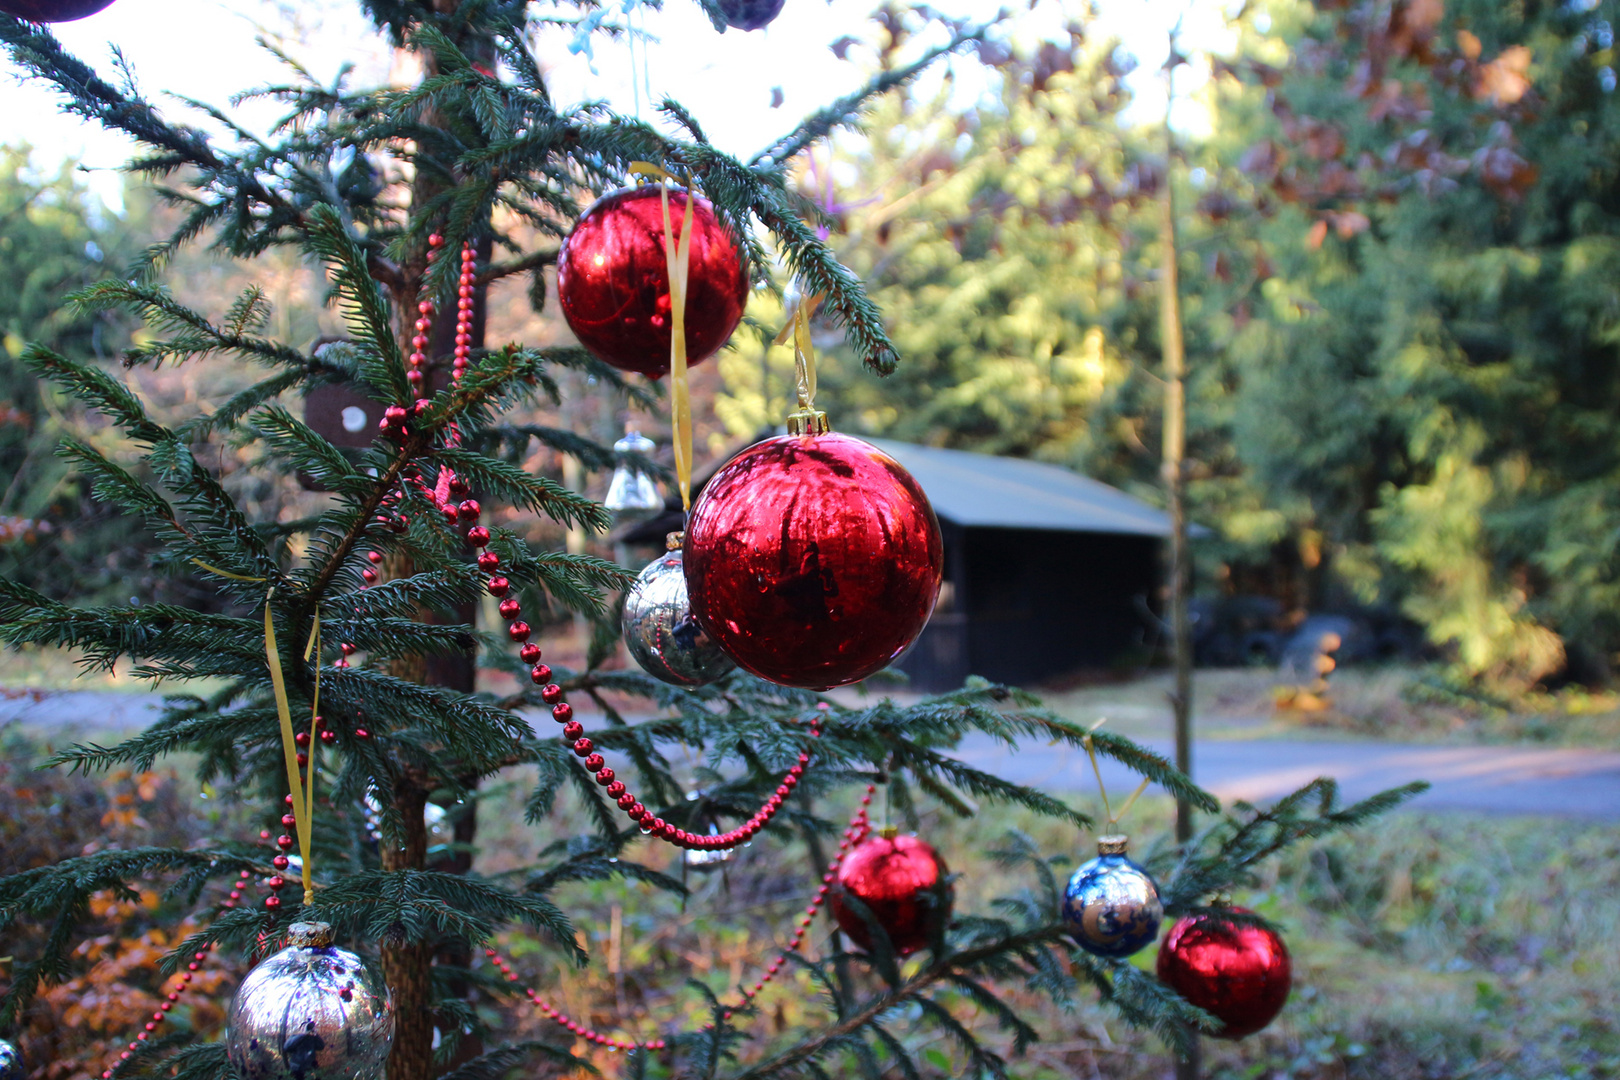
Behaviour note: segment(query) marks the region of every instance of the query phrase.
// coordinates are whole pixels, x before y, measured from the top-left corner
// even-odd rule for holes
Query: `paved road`
[[[1620,752],[1511,746],[1445,746],[1372,742],[1254,740],[1250,741],[1199,741],[1194,746],[1193,774],[1200,784],[1221,798],[1265,802],[1287,793],[1322,775],[1337,779],[1345,801],[1361,799],[1386,789],[1421,779],[1434,785],[1409,805],[1423,810],[1451,810],[1498,814],[1548,814],[1620,821]],[[966,741],[957,755],[965,761],[1018,782],[1057,791],[1095,792],[1095,781],[1083,750],[1042,746],[1010,753],[987,737],[975,736]],[[1103,760],[1103,775],[1110,792],[1129,793],[1139,780],[1122,766]],[[1158,753],[1172,755],[1169,743],[1149,743]]]
[[[1434,788],[1411,804],[1419,809],[1501,814],[1548,814],[1620,821],[1620,752],[1507,746],[1446,746],[1368,742],[1238,740],[1197,742],[1193,772],[1201,784],[1222,798],[1262,802],[1278,797],[1321,775],[1336,777],[1347,801],[1415,780],[1429,780]],[[50,693],[0,691],[0,723],[17,722],[48,729],[75,728],[97,734],[140,727],[156,716],[156,699],[148,695],[89,691]],[[1032,744],[1010,753],[988,737],[974,736],[965,742],[958,755],[975,766],[1016,781],[1062,792],[1093,792],[1096,786],[1083,751]],[[1124,768],[1104,760],[1104,778],[1111,792],[1128,793],[1137,781]],[[1169,744],[1149,744],[1169,756]]]

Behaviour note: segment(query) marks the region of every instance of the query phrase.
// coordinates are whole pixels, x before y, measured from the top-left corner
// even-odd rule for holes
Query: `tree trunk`
[[[431,1080],[434,1074],[433,1045],[435,1022],[432,987],[434,962],[466,970],[472,957],[466,949],[435,950],[430,943],[386,943],[381,951],[385,978],[393,994],[396,1017],[395,1036],[387,1068],[388,1080]],[[425,869],[428,837],[425,812],[433,782],[404,771],[394,789],[394,803],[405,822],[402,848],[385,847],[382,860],[385,870]],[[464,651],[401,665],[392,673],[418,682],[471,693],[475,687],[476,658],[472,641]],[[456,308],[453,300],[437,311],[428,347],[427,386],[435,391],[449,385],[455,336]],[[419,284],[426,269],[425,261],[405,275],[406,287],[392,297],[401,339],[407,342],[414,333]],[[471,335],[474,348],[482,347],[486,316],[487,287],[475,289]],[[418,173],[412,184],[412,205],[423,206],[443,189],[439,180]],[[470,847],[476,835],[476,813],[470,808],[455,824],[455,840]],[[460,43],[474,58],[487,63],[493,56],[492,43]],[[459,1063],[481,1053],[482,1046],[464,1040],[455,1057]],[[469,625],[475,619],[475,605],[460,605],[450,618]],[[471,869],[471,854],[455,857],[443,868],[463,873]],[[492,244],[487,236],[478,240],[479,261],[487,264]],[[423,76],[431,79],[437,72],[431,56],[426,56]],[[424,622],[441,621],[439,614],[423,609],[417,615]],[[460,251],[444,249],[437,258],[460,260]],[[452,986],[467,987],[470,980],[452,980]],[[441,10],[457,0],[436,0]],[[432,124],[438,119],[430,111],[423,121]],[[410,567],[399,567],[399,573],[410,573]]]
[[[1173,182],[1175,151],[1171,117],[1174,69],[1179,60],[1175,32],[1171,33],[1167,68],[1167,103],[1164,124],[1166,163],[1161,196],[1160,238],[1162,253],[1160,309],[1165,389],[1162,466],[1171,523],[1169,566],[1169,605],[1171,618],[1174,682],[1170,697],[1173,714],[1177,769],[1192,776],[1192,644],[1188,604],[1191,580],[1185,509],[1185,348],[1179,293],[1178,247]],[[1176,1080],[1199,1080],[1200,1052],[1195,1034],[1189,1054],[1176,1060]],[[1194,832],[1193,809],[1187,799],[1176,799],[1176,837],[1185,844]]]
[[[381,952],[384,977],[392,993],[395,1012],[395,1032],[387,1068],[388,1080],[430,1080],[432,1074],[433,1034],[431,946],[425,943],[390,942],[385,939]],[[395,842],[384,841],[381,848],[382,866],[389,871],[424,868],[427,845],[425,809],[429,792],[421,777],[402,775],[394,786],[394,806],[404,821],[403,835]]]

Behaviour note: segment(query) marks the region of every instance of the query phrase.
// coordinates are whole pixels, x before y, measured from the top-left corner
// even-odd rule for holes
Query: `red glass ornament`
[[[854,847],[838,867],[837,886],[830,895],[831,911],[839,926],[859,948],[871,950],[871,936],[868,924],[844,899],[850,894],[863,902],[887,934],[894,951],[902,957],[925,947],[949,919],[953,898],[946,865],[932,847],[915,836],[873,834]]]
[[[770,681],[795,687],[825,689],[857,682],[886,667],[909,647],[929,620],[939,589],[944,555],[937,519],[919,485],[899,463],[869,443],[837,433],[765,439],[737,455],[709,480],[689,518],[683,554],[692,613],[700,625],[742,668]]]
[[[1190,1003],[1217,1017],[1225,1025],[1214,1037],[1236,1040],[1265,1028],[1280,1013],[1291,989],[1291,960],[1281,936],[1261,925],[1230,923],[1208,915],[1184,917],[1173,926],[1160,949],[1157,961],[1157,977]]]
[[[97,13],[109,6],[114,0],[0,0],[0,11],[24,20],[35,22],[61,22],[77,20]]]
[[[671,301],[665,249],[662,202],[658,185],[651,184],[607,193],[584,212],[559,252],[557,286],[559,303],[570,328],[586,348],[608,364],[655,378],[669,372],[671,344]],[[708,201],[699,197],[694,208],[685,322],[689,365],[702,362],[726,343],[742,317],[748,290],[748,278],[740,249],[729,229],[716,217]],[[672,233],[678,244],[686,202],[686,192],[671,190],[669,199]]]

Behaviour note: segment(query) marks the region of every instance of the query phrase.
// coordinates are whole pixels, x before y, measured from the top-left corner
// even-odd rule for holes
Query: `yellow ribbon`
[[[1109,802],[1094,749],[1092,736],[1088,733],[1083,739],[1083,745],[1087,753],[1096,778],[1107,819],[1106,827],[1110,832],[1129,810],[1149,785],[1149,780],[1145,777],[1116,813],[1110,810]],[[1099,721],[1097,725],[1093,725],[1093,730],[1103,722]]]
[[[305,906],[313,902],[310,849],[315,767],[315,747],[318,741],[314,718],[318,713],[319,677],[318,649],[320,626],[317,612],[303,656],[306,662],[313,653],[317,658],[311,727],[309,765],[309,783],[307,794],[297,763],[297,752],[289,702],[276,641],[271,602],[274,592],[273,586],[267,593],[264,611],[265,649],[280,726],[289,787],[293,797],[293,809],[301,859],[301,873]],[[266,578],[241,575],[225,571],[194,558],[193,563],[214,574],[239,581],[264,582]]]
[[[673,237],[669,200],[669,186],[660,184],[666,260],[670,283],[671,309],[671,332],[672,428],[676,473],[684,511],[690,511],[690,489],[692,469],[692,427],[685,330],[685,314],[695,196],[688,184],[679,245]]]
[[[679,244],[675,241],[669,203],[669,183],[677,179],[662,167],[650,162],[637,161],[630,164],[629,171],[636,175],[656,180],[660,183],[667,274],[670,282],[671,326],[672,436],[677,479],[684,510],[689,511],[692,468],[692,425],[685,330],[685,314],[689,279],[690,251],[695,199],[695,192],[689,177],[684,186],[687,195]]]
[[[825,293],[802,297],[787,322],[774,340],[773,345],[785,345],[791,338],[795,354],[795,380],[798,409],[790,417],[790,430],[808,431],[825,430],[825,417],[815,410],[814,404],[817,387],[816,357],[811,335],[810,320],[825,298]]]

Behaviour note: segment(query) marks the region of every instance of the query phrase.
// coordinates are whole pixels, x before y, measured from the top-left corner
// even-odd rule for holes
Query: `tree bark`
[[[384,940],[381,955],[384,976],[392,994],[395,1011],[395,1031],[386,1074],[392,1080],[429,1080],[432,1074],[433,1035],[431,946],[427,943]],[[425,778],[404,773],[396,782],[393,792],[393,805],[404,821],[403,835],[391,842],[385,837],[381,850],[382,866],[389,871],[424,868],[428,838],[424,812],[429,794]]]
[[[1160,309],[1165,393],[1163,428],[1163,470],[1171,528],[1169,563],[1169,592],[1174,678],[1170,699],[1174,721],[1176,765],[1185,775],[1192,776],[1192,645],[1188,603],[1191,579],[1185,508],[1185,346],[1179,294],[1178,247],[1173,179],[1175,152],[1171,115],[1174,70],[1179,59],[1175,32],[1171,32],[1166,67],[1167,101],[1163,133],[1166,156],[1161,199],[1160,237],[1162,252]],[[1176,1080],[1198,1080],[1201,1054],[1195,1034],[1188,1054],[1176,1061]],[[1179,842],[1189,842],[1194,832],[1193,808],[1185,798],[1176,799],[1176,835]]]

